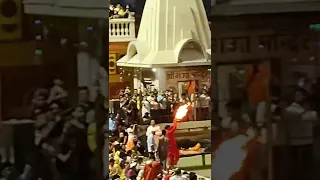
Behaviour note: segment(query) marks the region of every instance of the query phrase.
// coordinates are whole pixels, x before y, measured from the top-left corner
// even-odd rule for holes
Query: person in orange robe
[[[162,166],[160,162],[156,161],[156,159],[154,155],[151,155],[150,157],[150,161],[147,161],[144,167],[143,173],[144,171],[143,178],[145,180],[156,180],[158,179],[158,175],[162,173]]]
[[[136,144],[135,142],[137,141],[137,137],[135,135],[133,138],[129,139],[127,144],[126,147],[126,151],[130,151],[131,149],[131,151],[135,150]]]
[[[180,156],[179,154],[179,150],[177,144],[174,134],[176,129],[177,129],[177,123],[179,123],[175,120],[174,119],[174,124],[172,126],[168,125],[165,126],[166,134],[169,140],[168,156],[168,161],[169,169],[173,169],[177,164],[179,160]]]
[[[269,80],[271,75],[271,71],[269,66],[270,65],[265,63],[263,64],[251,65],[246,67],[245,76],[245,80],[244,78],[245,84],[247,86],[245,86],[249,100],[252,103],[257,104],[266,100],[266,93],[268,86]]]

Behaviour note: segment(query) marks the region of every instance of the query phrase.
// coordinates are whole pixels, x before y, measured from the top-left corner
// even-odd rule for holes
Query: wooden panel
[[[66,60],[65,51],[62,47],[52,43],[44,42],[29,41],[27,42],[17,42],[5,43],[1,43],[0,54],[0,65],[1,67],[8,66],[26,66],[35,65],[36,63],[34,59],[35,59],[34,51],[36,50],[36,47],[42,47],[43,51],[43,56],[42,61],[44,64],[48,64],[55,63],[59,61],[62,62]]]
[[[0,66],[10,66],[29,65],[34,64],[34,51],[36,46],[35,41],[30,41],[32,42],[26,42],[6,43],[1,43],[0,53],[0,57],[1,61],[0,62]]]
[[[109,53],[125,53],[127,49],[127,47],[129,43],[127,42],[110,42],[109,45]]]
[[[121,82],[120,79],[120,75],[118,74],[116,75],[109,75],[109,83],[116,83]],[[128,82],[132,81],[132,77],[129,77],[124,75],[123,77],[122,75],[123,79],[122,82]]]
[[[28,106],[31,102],[33,91],[38,88],[50,88],[52,80],[57,74],[60,74],[61,69],[61,65],[59,66],[36,66],[14,67],[0,68],[2,79],[2,85],[1,89],[2,91],[1,95],[2,97],[1,101],[3,105],[2,108],[3,119],[18,118],[25,118],[28,114]]]

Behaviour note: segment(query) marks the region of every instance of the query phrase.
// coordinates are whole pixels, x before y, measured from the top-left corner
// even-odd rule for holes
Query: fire
[[[239,172],[243,165],[243,163],[247,156],[247,152],[244,147],[248,141],[248,137],[244,135],[239,135],[231,139],[224,141],[215,152],[212,164],[212,169],[213,179],[216,180],[229,180],[235,173]]]
[[[177,121],[181,120],[187,115],[188,109],[190,105],[190,103],[183,105],[179,107],[177,111],[175,116],[175,120],[179,120]]]

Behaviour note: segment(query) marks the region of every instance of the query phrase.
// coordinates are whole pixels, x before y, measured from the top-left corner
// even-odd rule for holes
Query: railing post
[[[130,22],[129,25],[129,33],[130,37],[131,37],[135,38],[136,34],[135,33],[135,21],[134,20]]]

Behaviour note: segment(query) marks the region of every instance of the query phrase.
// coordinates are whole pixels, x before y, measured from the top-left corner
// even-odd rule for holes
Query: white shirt
[[[132,139],[134,136],[134,130],[133,129],[129,127],[129,129],[128,127],[126,131],[128,134],[128,141]]]
[[[228,117],[223,118],[221,122],[221,127],[226,128],[230,128],[232,118],[228,116]]]
[[[204,94],[200,95],[200,106],[203,108],[209,107],[210,105],[210,97]]]
[[[153,99],[150,103],[152,111],[153,110],[158,110],[160,107],[159,103],[154,100]]]
[[[194,103],[194,107],[199,108],[200,108],[200,100],[197,96],[197,98],[195,98]]]
[[[96,121],[95,120],[95,111],[93,110],[89,110],[86,114],[86,122],[89,123]]]
[[[266,103],[264,102],[262,102],[258,104],[257,107],[256,115],[255,119],[258,125],[259,126],[261,127],[266,121]],[[273,104],[271,104],[270,110],[271,112],[275,112],[275,111],[277,107],[277,105]]]
[[[155,142],[154,135],[153,134],[149,134],[151,135],[147,136],[147,148],[149,153],[153,152],[155,149]]]
[[[290,141],[289,143],[292,145],[303,145],[312,144],[313,142],[313,124],[317,119],[317,114],[315,111],[311,111],[313,110],[308,111],[303,107],[300,105],[296,103],[292,103],[289,107],[286,108],[286,115],[285,117],[288,124],[289,135]]]
[[[168,180],[186,180],[186,178],[181,177],[183,176],[178,176],[177,175],[170,177],[170,179]]]
[[[157,134],[158,131],[162,131],[161,130],[160,126],[157,125],[153,126],[150,125],[147,129],[146,134],[147,138],[151,133],[152,135],[152,131],[155,131]]]

